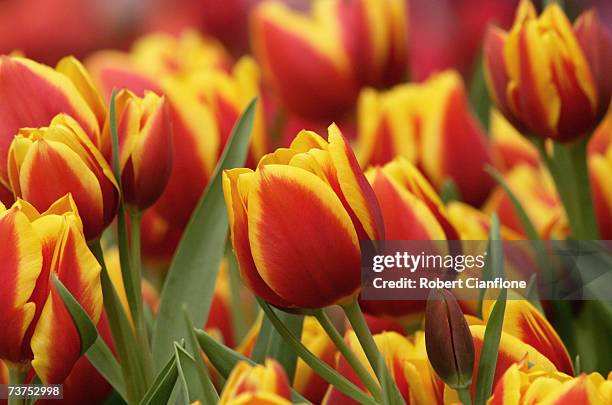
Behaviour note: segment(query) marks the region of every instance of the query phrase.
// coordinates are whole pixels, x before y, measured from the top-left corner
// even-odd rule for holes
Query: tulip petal
[[[51,284],[50,293],[32,337],[31,345],[34,356],[32,366],[43,383],[51,384],[63,382],[78,359],[81,351],[81,344],[78,331],[55,286]],[[94,323],[97,323],[102,311],[102,295],[99,278],[101,267],[91,252],[78,228],[77,222],[72,218],[66,217],[64,231],[55,254],[52,270],[87,313]]]
[[[338,197],[326,183],[308,171],[291,166],[267,165],[258,169],[248,199],[248,231],[254,261],[263,279],[279,296],[301,307],[310,308],[330,305],[355,294],[360,284],[360,250],[357,235],[349,216]]]
[[[79,209],[81,215],[88,220],[85,224],[85,234],[94,237],[103,226],[103,196],[98,179],[78,154],[66,145],[59,142],[40,139],[34,143],[22,164],[19,181],[22,197],[27,200],[40,210],[45,210],[55,201],[66,194],[71,193]]]
[[[241,177],[253,176],[254,172],[252,170],[244,168],[245,169],[235,169],[224,171],[223,176],[223,188],[226,204],[228,209],[229,223],[232,243],[239,265],[240,274],[249,287],[259,296],[276,306],[281,307],[289,307],[290,305],[273,291],[270,288],[261,277],[257,270],[253,261],[249,240],[248,219],[246,209],[246,202],[238,190],[238,184]]]
[[[22,349],[22,342],[27,329],[33,319],[35,311],[35,304],[28,301],[35,287],[37,279],[41,271],[42,263],[41,247],[34,231],[26,216],[16,206],[6,211],[0,207],[0,239],[3,243],[0,247],[0,286],[0,309],[0,323],[3,327],[3,331],[0,335],[0,358],[17,363],[28,359],[23,358]]]
[[[562,386],[545,397],[539,404],[544,405],[580,404],[593,405],[604,405],[604,398],[598,393],[594,384],[589,379],[587,375],[582,375],[574,379],[566,382]]]
[[[369,239],[376,240],[384,239],[384,228],[382,216],[380,212],[376,198],[372,189],[361,169],[353,152],[348,143],[336,125],[332,124],[328,129],[329,133],[329,150],[344,197],[352,208],[356,216],[360,221]]]
[[[558,370],[569,375],[573,375],[574,371],[571,359],[562,341],[552,326],[546,319],[532,304],[525,300],[509,300],[506,305],[506,309],[503,326],[503,331],[518,338],[523,342],[529,344],[550,360]],[[487,321],[495,301],[485,300],[483,303],[483,315]]]
[[[48,67],[24,58],[3,56],[0,59],[0,177],[5,177],[6,172],[5,161],[10,143],[20,127],[40,127],[48,125],[52,118],[57,114],[61,112],[68,114],[75,118],[93,142],[97,142],[99,135],[99,125],[95,115],[70,79]]]

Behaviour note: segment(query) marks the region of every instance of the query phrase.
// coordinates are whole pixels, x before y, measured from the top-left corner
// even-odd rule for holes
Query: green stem
[[[298,356],[303,359],[305,363],[330,384],[335,386],[339,390],[358,403],[366,405],[377,405],[376,401],[361,390],[344,377],[339,374],[327,364],[322,361],[306,348],[301,342],[282,322],[267,303],[261,299],[257,298],[260,305],[266,315],[274,327],[283,338],[295,351]]]
[[[575,239],[584,240],[597,240],[599,236],[592,197],[586,150],[589,136],[579,141],[571,144],[554,143],[553,156],[549,156],[542,141],[536,142],[541,155],[551,174],[567,215],[572,231],[572,235]]]
[[[102,267],[101,278],[102,291],[104,300],[104,305],[112,335],[119,358],[128,399],[129,404],[137,403],[144,395],[148,387],[144,374],[141,350],[136,340],[126,312],[121,303],[111,279],[105,261],[102,249],[99,240],[94,242],[90,245],[90,249]]]
[[[381,389],[377,382],[373,379],[370,373],[365,367],[355,354],[348,346],[340,334],[331,322],[324,310],[320,309],[313,312],[313,314],[323,329],[356,373],[368,391],[373,395],[376,400],[380,402],[382,397]]]
[[[465,387],[456,389],[457,392],[460,400],[463,405],[472,405],[472,402],[470,394],[469,386]]]
[[[152,357],[143,305],[142,288],[141,234],[141,225],[142,211],[136,210],[130,210],[130,224],[131,228],[130,247],[130,252],[132,279],[135,284],[135,313],[134,322],[137,332],[137,338],[142,347],[142,358],[145,377],[147,384],[151,383],[153,379],[152,373],[153,367]]]
[[[380,384],[385,380],[383,373],[389,375],[389,381],[395,381],[392,376],[385,362],[383,362],[384,367],[380,371],[379,363],[380,353],[359,306],[357,299],[354,299],[348,304],[341,306],[347,317],[356,335],[373,370],[375,370]],[[402,397],[396,384],[393,384],[395,399],[400,403],[404,403]]]
[[[9,382],[8,380],[9,385],[20,385],[24,384],[27,376],[27,369],[23,368],[15,367],[9,367]],[[22,398],[8,397],[8,405],[22,405],[26,403],[26,399]]]

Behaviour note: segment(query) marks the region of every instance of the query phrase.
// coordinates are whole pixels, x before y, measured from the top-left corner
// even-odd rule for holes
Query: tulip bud
[[[118,189],[112,171],[100,152],[92,143],[76,120],[64,114],[58,114],[47,127],[37,128],[23,128],[18,132],[9,149],[8,173],[11,187],[15,196],[25,199],[40,211],[46,210],[58,199],[71,192],[83,221],[84,232],[87,240],[93,240],[99,237],[114,218],[118,205]]]
[[[116,105],[118,137],[120,150],[120,164],[122,176],[123,197],[126,203],[143,210],[149,207],[160,197],[168,182],[172,166],[173,153],[172,142],[172,130],[168,111],[165,99],[151,92],[146,92],[144,98],[139,98],[129,91],[123,90],[116,96]],[[110,132],[110,125],[108,121],[104,132]]]
[[[0,323],[6,327],[0,337],[0,359],[23,366],[30,365],[44,384],[57,384],[63,382],[80,356],[81,344],[78,331],[50,276],[56,275],[87,313],[94,323],[98,322],[102,309],[102,295],[99,276],[101,269],[99,263],[90,251],[83,236],[81,223],[71,196],[67,195],[52,204],[47,212],[41,214],[27,202],[19,200],[8,210],[0,206],[0,237],[3,242],[0,249],[2,295],[0,293]]]
[[[278,307],[319,308],[346,301],[358,295],[360,284],[360,240],[378,240],[384,238],[382,219],[376,199],[348,143],[336,126],[332,124],[329,128],[328,142],[313,132],[305,131],[299,133],[288,149],[282,148],[263,157],[255,171],[244,168],[228,170],[223,173],[223,188],[229,216],[232,243],[238,259],[243,280],[254,293]]]
[[[610,99],[612,91],[612,77],[610,77],[609,70],[612,65],[612,35],[608,28],[602,23],[596,10],[592,9],[582,13],[577,19],[574,24],[574,28],[577,39],[580,44],[591,69],[596,84],[600,107],[599,114],[602,115],[606,112],[610,103]]]
[[[550,4],[538,18],[531,1],[524,0],[519,4],[514,25],[508,33],[494,27],[487,32],[484,44],[484,59],[487,83],[493,99],[502,113],[522,131],[538,136],[562,142],[570,141],[583,135],[593,127],[600,108],[595,79],[585,55],[563,10],[556,4]]]
[[[264,403],[258,401],[258,399],[268,397],[270,403],[281,405],[290,404],[291,395],[289,382],[284,370],[274,359],[267,359],[264,365],[258,365],[252,366],[245,362],[239,362],[234,368],[230,375],[220,396],[219,405],[223,405],[243,403]]]
[[[461,310],[454,296],[446,290],[432,290],[427,302],[425,322],[425,332],[427,355],[432,366],[438,375],[446,384],[455,389],[465,388],[471,384],[475,360],[474,344],[470,330]]]

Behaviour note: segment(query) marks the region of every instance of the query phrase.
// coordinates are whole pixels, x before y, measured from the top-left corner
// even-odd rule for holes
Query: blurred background
[[[187,27],[218,38],[235,57],[249,52],[248,22],[249,11],[262,0],[0,0],[0,53],[19,51],[29,57],[52,65],[63,56],[69,54],[82,58],[96,50],[110,48],[128,49],[135,39],[147,33],[157,31],[179,33]],[[512,21],[517,0],[406,0],[409,5],[411,78],[418,81],[426,78],[431,72],[455,67],[468,79],[474,66],[482,36],[488,24],[494,23],[507,29]],[[572,19],[579,11],[593,6],[597,8],[604,24],[612,25],[612,0],[566,0],[564,6]],[[296,9],[308,10],[311,2],[307,0],[283,0]]]

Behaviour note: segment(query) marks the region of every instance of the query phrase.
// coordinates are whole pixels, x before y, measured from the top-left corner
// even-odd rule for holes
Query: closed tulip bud
[[[446,71],[433,76],[422,84],[402,84],[382,93],[368,88],[361,93],[358,106],[358,135],[356,148],[360,163],[364,166],[371,164],[382,165],[401,155],[420,168],[431,183],[439,190],[447,179],[451,179],[455,182],[463,198],[470,203],[477,205],[483,202],[494,183],[484,171],[485,166],[492,163],[491,151],[487,143],[484,130],[470,110],[463,82],[460,76],[454,71]]]
[[[148,208],[160,197],[166,186],[170,176],[173,156],[172,139],[172,129],[165,99],[151,92],[146,92],[143,98],[136,97],[131,91],[123,90],[116,97],[116,115],[120,153],[120,163],[123,193],[123,197],[126,203],[140,210]],[[110,125],[108,121],[104,131],[110,131]]]
[[[6,179],[8,150],[14,136],[20,128],[45,126],[59,113],[68,114],[78,123],[84,133],[96,148],[106,151],[110,146],[109,140],[102,139],[101,130],[106,114],[106,107],[101,95],[97,92],[87,71],[74,57],[67,57],[61,60],[55,69],[25,58],[8,56],[0,56],[0,178]]]
[[[530,0],[523,0],[519,5],[513,27],[508,33],[494,27],[488,31],[484,44],[484,57],[486,76],[490,92],[499,109],[520,129],[537,136],[567,142],[582,136],[594,126],[600,107],[596,84],[591,68],[568,19],[558,4],[553,3],[538,17]]]
[[[0,251],[2,293],[0,297],[0,323],[6,327],[0,337],[0,359],[25,367],[31,366],[44,384],[55,384],[63,382],[80,356],[81,346],[79,333],[52,279],[53,274],[61,281],[87,313],[94,323],[98,322],[102,309],[102,295],[99,276],[101,267],[89,250],[82,232],[81,224],[72,198],[68,195],[53,203],[46,212],[40,215],[35,208],[20,199],[9,209],[0,206],[0,231],[2,243]]]
[[[384,239],[382,219],[376,199],[349,145],[336,126],[332,124],[329,128],[328,142],[313,132],[303,131],[299,133],[289,148],[282,148],[263,157],[255,171],[244,168],[228,170],[223,173],[223,188],[230,221],[231,237],[244,281],[255,293],[272,304],[283,307],[319,308],[334,304],[347,302],[358,294],[360,285],[360,241]]]
[[[608,108],[612,91],[612,78],[610,77],[609,70],[612,65],[612,34],[608,28],[602,23],[596,10],[592,9],[582,13],[576,20],[574,24],[574,28],[577,39],[580,44],[591,69],[596,84],[600,107],[599,113],[603,116]]]
[[[8,175],[14,196],[28,200],[37,210],[46,211],[57,199],[71,192],[83,221],[83,226],[86,239],[90,241],[98,238],[114,218],[118,205],[118,188],[111,170],[101,153],[90,140],[76,120],[65,114],[60,114],[53,118],[48,127],[34,128],[24,128],[19,131],[11,144],[9,151]]]
[[[267,359],[264,365],[258,365],[252,366],[245,362],[238,362],[228,378],[220,397],[219,405],[257,404],[262,403],[274,405],[278,405],[291,404],[291,396],[290,387],[286,373],[280,365],[274,359]]]
[[[454,389],[465,388],[471,384],[475,361],[474,344],[470,330],[457,301],[451,293],[446,290],[432,290],[427,303],[425,321],[425,334],[427,354],[432,366],[440,378],[449,386]]]

